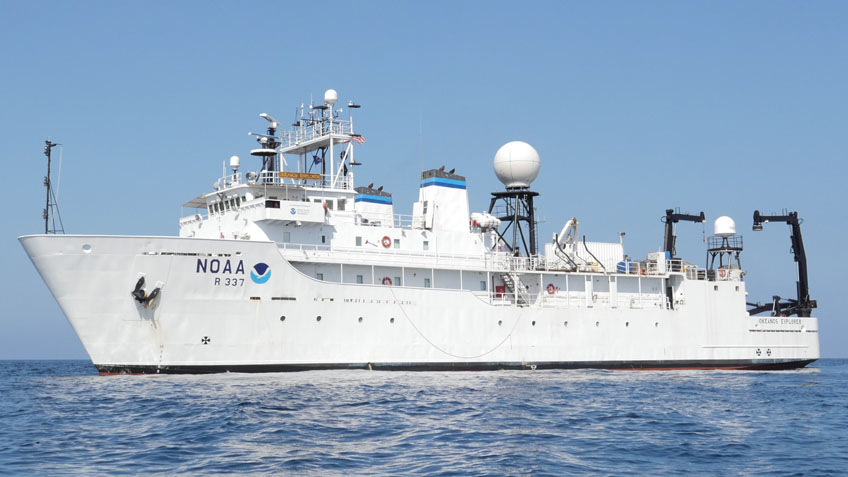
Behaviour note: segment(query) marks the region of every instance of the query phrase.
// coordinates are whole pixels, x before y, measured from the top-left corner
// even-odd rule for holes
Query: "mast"
[[[44,153],[47,158],[47,174],[44,178],[44,185],[46,189],[46,200],[45,207],[43,211],[43,218],[45,222],[44,229],[45,234],[60,232],[64,234],[63,226],[59,212],[58,207],[52,187],[51,174],[52,148],[60,145],[49,140],[45,140]],[[56,216],[59,216],[59,229],[55,225]]]

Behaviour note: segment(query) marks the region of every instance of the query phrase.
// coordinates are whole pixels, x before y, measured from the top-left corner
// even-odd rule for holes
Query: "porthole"
[[[596,321],[595,326],[598,327],[599,327],[599,323],[600,325],[599,321]]]
[[[564,321],[563,324],[566,328],[568,325],[568,321]]]
[[[82,247],[83,252],[86,253],[90,253],[92,248],[93,247],[89,244],[84,244]]]
[[[391,318],[390,319],[390,323],[392,323],[392,325],[395,321],[395,318],[393,317]]]
[[[282,315],[284,316],[280,316],[280,318],[279,318],[281,322],[284,322],[286,320],[286,316]]]
[[[534,326],[536,325],[536,321],[532,321],[531,325]]]
[[[502,324],[502,320],[499,320],[498,322],[498,326],[501,326]]]
[[[658,322],[655,322],[655,327],[658,327]]]
[[[316,321],[319,322],[320,322],[322,318],[320,315],[316,317]]]
[[[626,322],[625,325],[627,327],[629,327],[629,322]]]
[[[358,320],[359,323],[362,323],[363,321],[363,317],[359,317]]]

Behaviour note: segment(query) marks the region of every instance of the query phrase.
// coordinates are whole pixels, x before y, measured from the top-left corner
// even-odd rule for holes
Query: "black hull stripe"
[[[260,373],[342,369],[366,369],[385,371],[468,371],[574,369],[639,370],[729,369],[734,370],[786,370],[804,367],[817,360],[806,360],[719,360],[612,362],[549,362],[527,363],[474,363],[470,362],[412,363],[337,363],[315,364],[258,364],[236,365],[186,365],[164,366],[110,365],[94,365],[101,375],[126,374],[189,374],[234,373]]]

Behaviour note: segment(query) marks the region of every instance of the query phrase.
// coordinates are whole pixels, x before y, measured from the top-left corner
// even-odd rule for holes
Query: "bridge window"
[[[480,291],[486,291],[487,289],[487,282],[485,281],[480,281]]]
[[[357,236],[355,239],[355,245],[358,246],[362,246],[362,238],[361,236]]]
[[[317,273],[316,276],[318,280],[324,280],[324,274],[322,273]]]
[[[344,211],[346,202],[345,199],[342,198],[337,200],[338,204],[338,210],[340,211]]]
[[[431,279],[429,278],[424,278],[424,287],[426,288],[430,288],[431,286]]]
[[[356,275],[356,283],[359,284],[363,284],[363,275]]]

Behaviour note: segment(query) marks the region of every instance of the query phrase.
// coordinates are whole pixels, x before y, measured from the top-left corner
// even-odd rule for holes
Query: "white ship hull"
[[[517,368],[570,368],[651,369],[688,368],[784,369],[804,366],[819,358],[817,318],[749,316],[745,309],[745,290],[743,281],[686,280],[678,289],[685,296],[676,307],[594,306],[555,301],[539,290],[531,304],[495,303],[470,290],[326,282],[307,276],[288,261],[273,242],[187,238],[35,235],[19,239],[100,373],[248,372],[339,368],[461,370]],[[148,292],[155,286],[162,288],[158,298],[145,307],[129,294],[143,274]],[[257,262],[269,265],[265,283],[255,283],[250,273]],[[540,283],[561,279],[565,272],[550,273]]]

